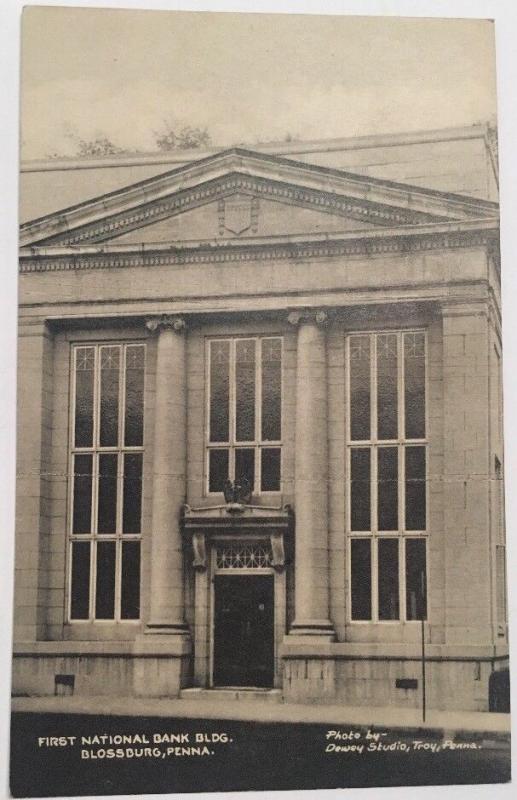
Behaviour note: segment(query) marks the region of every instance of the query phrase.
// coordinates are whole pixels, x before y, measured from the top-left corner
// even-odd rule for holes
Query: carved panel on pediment
[[[258,230],[259,200],[258,197],[246,194],[236,193],[219,201],[219,230],[220,236],[229,233],[238,236],[243,233],[256,234]]]

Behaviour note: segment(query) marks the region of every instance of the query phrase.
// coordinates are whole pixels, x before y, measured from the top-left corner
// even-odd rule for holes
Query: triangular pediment
[[[79,246],[111,241],[129,244],[199,240],[360,231],[377,228],[492,218],[497,216],[497,204],[486,201],[404,185],[244,150],[230,150],[189,164],[161,175],[27,223],[21,227],[21,245],[52,245]]]

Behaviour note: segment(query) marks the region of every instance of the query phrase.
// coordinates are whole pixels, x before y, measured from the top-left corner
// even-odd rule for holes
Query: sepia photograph
[[[503,784],[510,781],[510,698],[503,404],[502,276],[508,268],[500,248],[498,116],[494,19],[127,9],[71,6],[25,6],[21,18],[18,309],[17,334],[16,470],[10,779],[12,797],[28,797]]]

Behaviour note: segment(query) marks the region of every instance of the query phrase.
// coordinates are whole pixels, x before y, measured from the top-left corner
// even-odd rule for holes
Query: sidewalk
[[[420,709],[349,707],[341,705],[315,705],[276,703],[269,703],[256,699],[223,702],[206,697],[191,699],[164,699],[128,698],[103,696],[87,697],[13,697],[12,712],[79,714],[102,716],[131,716],[231,720],[264,723],[299,723],[322,724],[341,728],[352,726],[379,728],[425,731],[431,736],[447,737],[466,733],[488,738],[510,738],[510,715],[484,712],[469,712],[428,710],[424,724]]]

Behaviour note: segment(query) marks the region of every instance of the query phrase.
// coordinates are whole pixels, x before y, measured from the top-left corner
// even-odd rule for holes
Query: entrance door
[[[244,575],[215,575],[214,654],[213,682],[215,686],[273,687],[274,673],[274,575]]]

